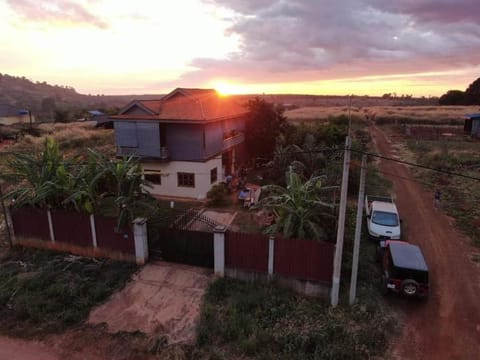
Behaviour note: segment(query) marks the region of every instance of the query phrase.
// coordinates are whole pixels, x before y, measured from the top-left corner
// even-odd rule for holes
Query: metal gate
[[[212,268],[214,267],[214,256],[213,233],[207,232],[184,230],[165,228],[159,228],[151,229],[149,226],[149,246],[150,258],[180,263],[197,266]]]

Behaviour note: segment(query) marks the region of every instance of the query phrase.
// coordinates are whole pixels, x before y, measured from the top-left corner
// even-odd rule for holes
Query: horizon
[[[440,3],[430,0],[421,2],[399,1],[392,5],[375,0],[343,1],[336,2],[307,0],[282,1],[278,0],[184,0],[166,5],[151,0],[137,0],[134,4],[108,0],[0,0],[0,23],[2,55],[0,59],[0,72],[37,81],[73,87],[79,94],[112,95],[142,95],[165,94],[177,87],[214,88],[224,94],[255,95],[265,94],[274,95],[379,96],[388,93],[418,97],[438,97],[452,89],[465,90],[480,74],[480,17],[474,0],[445,0]]]

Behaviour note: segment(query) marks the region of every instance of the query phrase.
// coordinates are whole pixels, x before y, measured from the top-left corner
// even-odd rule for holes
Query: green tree
[[[65,123],[70,121],[72,115],[70,111],[65,109],[56,109],[54,113],[54,121],[56,122]]]
[[[439,104],[442,105],[461,105],[465,103],[465,92],[464,92],[460,90],[448,90],[446,94],[442,95],[439,99]]]
[[[274,185],[267,185],[262,188],[262,192],[267,193],[267,196],[260,200],[257,206],[272,211],[278,215],[276,222],[265,229],[265,233],[273,235],[281,233],[285,238],[298,238],[324,240],[328,239],[330,230],[334,229],[332,210],[335,206],[323,200],[321,194],[330,188],[322,187],[322,176],[312,177],[304,183],[300,176],[290,167],[286,174],[286,187]]]
[[[286,123],[286,119],[283,107],[275,105],[259,98],[248,101],[247,106],[249,110],[250,114],[246,124],[246,145],[251,157],[260,156],[271,156],[275,149],[277,137],[281,134]]]
[[[468,105],[475,105],[480,104],[480,78],[478,78],[472,83],[468,87],[465,92],[465,103]]]

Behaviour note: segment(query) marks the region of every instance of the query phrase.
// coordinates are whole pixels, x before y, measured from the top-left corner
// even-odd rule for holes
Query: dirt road
[[[478,359],[480,348],[480,268],[470,261],[470,255],[474,250],[470,244],[470,240],[456,229],[453,220],[433,206],[433,189],[427,191],[418,183],[400,178],[414,179],[407,166],[392,161],[382,160],[379,168],[386,173],[395,174],[400,177],[385,175],[393,181],[399,210],[404,222],[406,239],[410,242],[421,246],[430,269],[431,294],[428,300],[423,302],[392,299],[393,302],[401,308],[405,315],[405,326],[402,334],[393,346],[391,356],[396,359]],[[371,133],[379,153],[388,157],[396,157],[395,151],[390,141],[382,130],[372,126]]]
[[[56,352],[49,348],[45,345],[37,342],[0,336],[0,360],[20,359],[23,360],[59,360],[61,359]]]

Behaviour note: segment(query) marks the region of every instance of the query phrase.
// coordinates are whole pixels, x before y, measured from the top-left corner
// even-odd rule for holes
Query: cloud
[[[67,22],[73,24],[89,24],[97,27],[103,29],[108,27],[108,24],[100,17],[91,13],[83,6],[79,3],[72,0],[7,0],[7,2],[14,11],[26,19],[41,22]]]
[[[244,82],[275,82],[329,79],[345,77],[446,70],[463,66],[475,66],[480,64],[480,14],[476,0],[399,0],[395,1],[369,0],[203,0],[233,11],[227,35],[238,35],[242,39],[240,48],[225,59],[194,59],[191,64],[196,70],[185,75],[183,81],[197,83],[214,77],[232,79]]]

